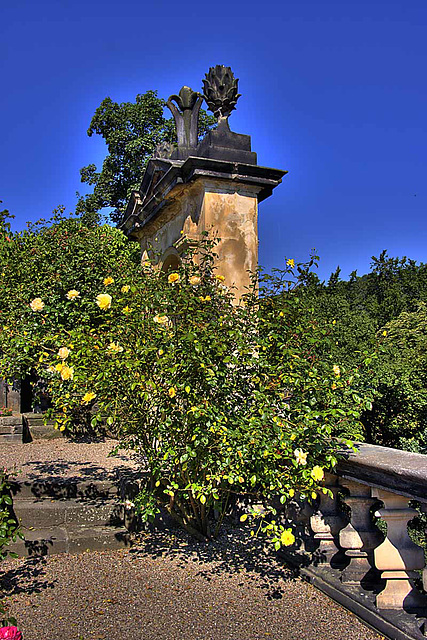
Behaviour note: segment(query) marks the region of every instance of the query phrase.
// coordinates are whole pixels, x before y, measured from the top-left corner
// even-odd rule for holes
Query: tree
[[[395,319],[386,324],[379,334],[383,349],[382,358],[378,361],[377,384],[378,395],[369,422],[370,438],[379,444],[391,446],[427,454],[427,306],[425,302],[420,302],[416,310],[410,312],[404,311]]]
[[[139,188],[144,169],[156,146],[162,142],[176,143],[176,130],[173,118],[165,118],[163,114],[166,102],[157,96],[157,91],[151,91],[137,95],[134,103],[126,102],[118,104],[108,97],[104,99],[95,112],[87,132],[89,136],[96,134],[101,135],[107,144],[108,152],[100,172],[93,163],[81,169],[81,181],[93,187],[93,192],[79,198],[75,213],[95,216],[102,208],[109,207],[113,209],[110,215],[112,221],[117,223],[121,218],[132,191]],[[199,121],[199,135],[203,136],[217,121],[201,109]]]

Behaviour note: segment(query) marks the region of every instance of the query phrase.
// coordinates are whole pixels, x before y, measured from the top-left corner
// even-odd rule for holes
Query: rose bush
[[[360,414],[367,401],[354,394],[353,383],[359,373],[345,370],[332,360],[329,353],[330,328],[319,321],[298,295],[298,281],[291,261],[283,272],[261,277],[239,306],[234,303],[233,294],[215,273],[213,245],[206,238],[197,248],[197,260],[190,252],[174,273],[162,274],[146,262],[141,268],[99,277],[92,290],[81,296],[74,304],[92,307],[86,323],[57,330],[39,343],[38,372],[48,379],[58,428],[73,430],[73,418],[81,409],[97,405],[92,426],[104,421],[118,432],[121,447],[137,451],[142,457],[148,481],[135,502],[143,518],[151,520],[161,507],[197,538],[206,539],[216,534],[230,502],[237,496],[246,496],[252,505],[249,518],[261,517],[261,527],[271,534],[276,547],[293,543],[293,533],[283,525],[271,501],[278,498],[283,505],[297,491],[303,500],[316,501],[325,471],[335,467],[339,445],[331,436],[356,433]],[[43,323],[43,314],[34,314],[34,323]]]

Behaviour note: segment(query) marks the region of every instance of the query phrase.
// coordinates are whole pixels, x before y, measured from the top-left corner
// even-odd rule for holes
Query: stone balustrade
[[[320,494],[316,508],[307,516],[306,525],[311,541],[304,540],[300,548],[300,556],[307,566],[302,570],[315,584],[392,639],[427,638],[427,574],[423,549],[412,541],[408,533],[408,522],[419,514],[410,501],[417,501],[422,512],[427,513],[427,456],[368,444],[358,444],[356,452],[349,453],[339,462],[335,474],[326,474],[324,484],[332,492],[332,496]],[[382,519],[386,526],[377,526]]]

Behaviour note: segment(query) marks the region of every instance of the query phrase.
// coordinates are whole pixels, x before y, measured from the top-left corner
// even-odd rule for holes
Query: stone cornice
[[[185,161],[175,160],[153,159],[149,161],[141,185],[139,192],[133,192],[120,227],[130,237],[137,237],[144,227],[158,216],[165,205],[171,202],[180,193],[179,185],[184,185],[201,178],[227,181],[257,189],[258,203],[270,196],[274,188],[280,184],[283,177],[287,171],[230,161],[190,156]]]

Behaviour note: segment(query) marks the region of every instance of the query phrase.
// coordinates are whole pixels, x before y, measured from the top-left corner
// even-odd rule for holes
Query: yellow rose
[[[295,543],[295,537],[289,529],[288,530],[284,530],[281,535],[280,541],[283,546],[289,546]]]
[[[315,465],[312,470],[310,475],[315,481],[319,481],[323,480],[324,476],[324,472],[323,468],[318,465]]]
[[[130,286],[128,285],[123,285],[121,289],[122,294],[123,293],[125,293],[129,292],[130,288]]]
[[[96,302],[100,309],[105,310],[109,309],[111,307],[112,297],[108,294],[99,294],[96,298]]]
[[[67,299],[72,300],[70,301],[77,299],[79,296],[80,298],[80,292],[76,290],[72,289],[74,290],[69,290],[66,295]]]
[[[114,282],[114,279],[113,278],[109,276],[110,277],[106,277],[103,282],[106,287]]]
[[[123,347],[122,347],[117,343],[111,342],[108,347],[107,349],[112,352],[121,352],[123,351]]]
[[[296,267],[295,266],[295,262],[294,259],[289,259],[286,261],[286,265],[291,267],[292,268]]]
[[[73,378],[74,369],[71,367],[66,366],[68,365],[63,365],[61,371],[61,376],[62,380],[72,380]]]
[[[64,360],[67,358],[70,353],[70,350],[66,347],[61,347],[58,352],[58,357]]]
[[[302,449],[296,449],[294,452],[295,457],[297,462],[297,464],[306,465],[307,463],[307,459],[308,453],[303,451]]]
[[[180,277],[178,273],[170,273],[168,277],[168,283],[171,284],[179,283],[180,281]]]
[[[189,281],[192,286],[197,286],[200,284],[201,280],[202,279],[198,276],[194,275],[189,278]]]
[[[176,395],[176,389],[173,387],[171,387],[168,392],[168,393],[170,397],[170,398],[174,398]]]
[[[31,309],[35,312],[39,312],[42,311],[45,305],[41,298],[34,298],[30,304]]]
[[[55,370],[60,373],[61,372],[63,367],[65,366],[64,363],[59,363],[55,366]]]
[[[153,319],[154,322],[158,324],[165,325],[169,323],[169,318],[164,314],[157,314]]]
[[[86,392],[82,399],[82,403],[87,404],[93,400],[96,396],[97,395],[93,392]]]

